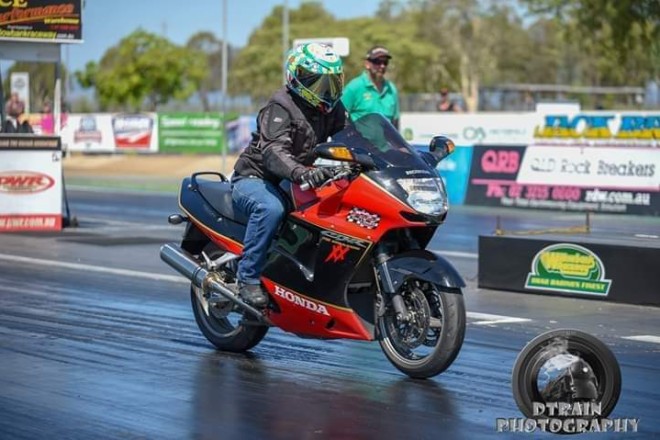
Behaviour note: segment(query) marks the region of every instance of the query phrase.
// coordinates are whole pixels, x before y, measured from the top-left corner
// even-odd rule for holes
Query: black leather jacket
[[[324,114],[313,108],[283,85],[260,111],[257,117],[257,130],[252,133],[252,139],[249,145],[238,158],[234,168],[236,174],[243,177],[253,176],[267,180],[277,185],[284,178],[298,183],[307,166],[313,165],[314,159],[311,153],[314,146],[319,143],[324,142],[331,136],[345,127],[347,121],[345,109],[340,101],[330,114]]]

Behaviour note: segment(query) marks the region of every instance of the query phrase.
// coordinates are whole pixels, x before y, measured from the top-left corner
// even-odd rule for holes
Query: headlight
[[[397,182],[407,194],[407,201],[412,208],[422,213],[432,215],[441,215],[447,212],[448,204],[444,185],[440,178],[411,178],[409,179],[398,179]]]

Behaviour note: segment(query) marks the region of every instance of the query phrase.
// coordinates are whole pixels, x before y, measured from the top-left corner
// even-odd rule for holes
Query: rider
[[[278,189],[279,182],[284,179],[299,183],[306,182],[316,188],[333,175],[327,169],[310,167],[315,160],[311,152],[316,143],[324,142],[346,125],[346,113],[340,99],[344,84],[342,60],[330,47],[316,43],[307,43],[290,51],[285,62],[286,84],[273,95],[257,116],[257,130],[253,133],[251,142],[237,160],[232,181],[232,198],[234,207],[249,217],[244,242],[242,258],[238,264],[237,276],[239,284],[239,295],[245,301],[257,307],[264,307],[268,302],[268,296],[260,286],[260,275],[265,264],[267,250],[284,216],[286,203]]]

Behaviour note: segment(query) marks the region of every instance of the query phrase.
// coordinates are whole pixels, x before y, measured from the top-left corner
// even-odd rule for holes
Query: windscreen
[[[379,169],[391,167],[418,168],[427,169],[429,166],[419,155],[401,136],[394,126],[380,114],[368,114],[355,121],[351,122],[349,126],[332,137],[333,141],[344,143],[350,148],[363,150],[373,158]]]

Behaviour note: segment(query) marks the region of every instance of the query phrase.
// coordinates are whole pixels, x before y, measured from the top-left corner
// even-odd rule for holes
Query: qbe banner
[[[0,150],[0,232],[12,231],[61,230],[62,226],[62,184],[61,151],[35,150],[30,151],[10,150]]]
[[[660,149],[621,147],[536,146],[500,147],[474,146],[466,204],[489,206],[503,206],[538,209],[542,208],[562,210],[609,212],[660,216]]]

